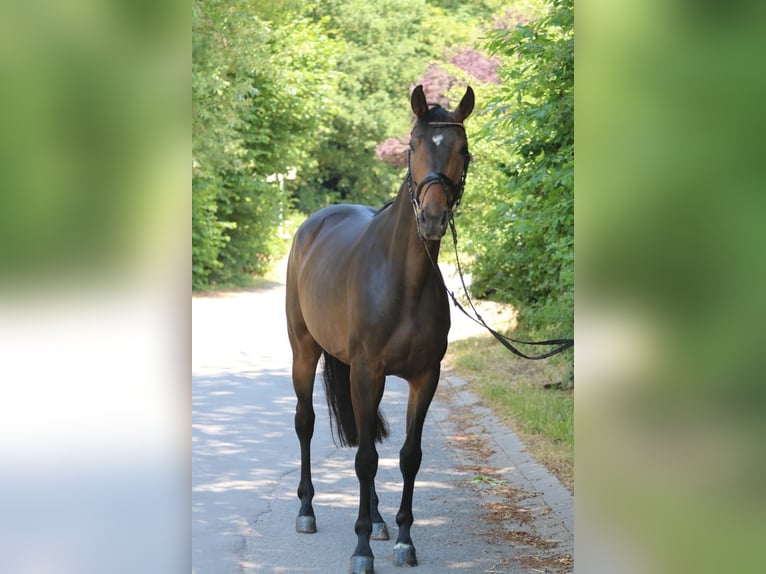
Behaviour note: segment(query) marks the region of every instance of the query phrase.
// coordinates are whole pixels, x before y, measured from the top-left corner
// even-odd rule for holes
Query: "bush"
[[[574,16],[572,0],[554,2],[546,17],[508,29],[498,29],[489,33],[487,46],[491,53],[504,61],[499,71],[502,84],[493,89],[474,148],[478,162],[470,180],[471,208],[467,213],[468,250],[475,256],[470,269],[473,276],[472,290],[475,295],[512,303],[520,308],[526,327],[534,328],[546,320],[569,334],[573,329],[574,264],[574,40],[573,36]]]

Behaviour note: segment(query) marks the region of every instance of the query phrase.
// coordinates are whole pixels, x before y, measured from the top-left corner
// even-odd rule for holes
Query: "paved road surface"
[[[284,286],[276,285],[263,289],[193,298],[192,433],[192,572],[196,574],[283,573],[345,573],[356,541],[353,527],[356,515],[358,485],[354,473],[354,451],[333,446],[321,383],[316,385],[314,404],[317,418],[312,451],[318,533],[311,535],[297,534],[293,525],[298,508],[299,446],[292,426],[295,403],[290,377],[290,353],[283,312]],[[420,564],[415,573],[562,572],[570,570],[573,551],[573,505],[571,495],[543,468],[530,459],[514,435],[481,406],[462,381],[449,376],[442,381],[426,422],[423,441],[424,457],[415,490],[413,538]],[[403,571],[392,566],[392,550],[396,534],[395,514],[399,503],[401,481],[397,455],[403,439],[407,385],[402,379],[389,377],[381,408],[390,423],[391,438],[379,448],[380,459],[377,483],[382,512],[391,532],[391,541],[372,541],[377,574]],[[460,318],[452,318],[459,332]]]

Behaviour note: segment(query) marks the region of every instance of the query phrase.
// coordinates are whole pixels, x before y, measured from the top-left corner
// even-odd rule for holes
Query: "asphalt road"
[[[313,472],[318,533],[310,535],[295,533],[294,524],[298,509],[299,445],[292,426],[295,403],[290,376],[290,352],[284,320],[284,286],[276,285],[263,289],[198,297],[192,299],[193,337],[192,402],[192,572],[198,574],[281,573],[346,573],[356,539],[353,528],[357,512],[358,486],[354,472],[354,450],[336,448],[332,441],[321,382],[315,388],[316,427],[312,444]],[[514,435],[481,406],[462,380],[447,376],[442,382],[425,424],[423,443],[424,458],[415,488],[413,537],[419,562],[416,574],[455,572],[570,572],[573,552],[573,503],[571,495],[542,467],[532,461]],[[397,455],[402,443],[407,386],[401,378],[389,377],[381,408],[392,429],[390,439],[379,447],[380,461],[377,482],[381,511],[389,526],[391,541],[373,541],[376,573],[402,572],[391,564],[396,531],[395,516],[402,488]],[[454,332],[467,332],[459,317],[454,317]]]

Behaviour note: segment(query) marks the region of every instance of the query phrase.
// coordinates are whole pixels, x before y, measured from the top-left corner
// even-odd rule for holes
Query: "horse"
[[[447,349],[450,316],[447,294],[437,262],[441,240],[461,198],[470,159],[464,122],[474,109],[474,93],[469,85],[456,110],[450,111],[427,101],[421,84],[411,93],[410,104],[415,117],[408,150],[408,171],[395,198],[381,209],[351,204],[330,205],[314,213],[296,231],[289,255],[286,276],[286,315],[292,355],[292,380],[297,399],[294,423],[301,451],[301,473],[297,492],[300,504],[295,531],[308,534],[316,532],[310,450],[315,420],[312,398],[318,359],[323,358],[323,377],[331,423],[342,446],[356,446],[355,470],[359,485],[359,509],[354,531],[359,539],[349,562],[351,574],[373,573],[375,562],[369,539],[389,539],[387,526],[379,511],[374,482],[379,461],[375,444],[388,436],[388,427],[379,410],[387,374],[404,378],[409,386],[405,440],[400,452],[400,469],[403,480],[402,498],[396,517],[398,532],[393,559],[396,566],[417,566],[416,550],[411,537],[414,482],[422,461],[421,438],[427,412],[438,385],[441,361]]]

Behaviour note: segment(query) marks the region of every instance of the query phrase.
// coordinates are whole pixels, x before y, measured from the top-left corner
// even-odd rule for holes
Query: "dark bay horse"
[[[407,175],[394,201],[380,210],[358,205],[334,205],[316,212],[300,227],[294,238],[287,266],[286,309],[289,338],[293,353],[292,374],[297,400],[295,427],[301,447],[301,476],[297,493],[301,503],[295,529],[303,534],[316,532],[309,451],[315,418],[312,402],[315,372],[320,356],[324,357],[324,380],[331,417],[341,444],[358,447],[354,465],[360,489],[358,518],[354,527],[359,540],[352,556],[350,571],[355,574],[372,573],[374,561],[369,538],[388,539],[387,526],[380,515],[374,483],[379,461],[375,443],[387,437],[387,426],[378,410],[387,374],[405,378],[409,385],[405,443],[400,451],[400,468],[403,478],[403,493],[396,519],[399,529],[394,551],[394,565],[411,566],[418,564],[411,534],[414,481],[422,460],[421,439],[425,418],[439,381],[440,363],[446,351],[450,319],[447,295],[436,264],[441,240],[463,191],[470,156],[463,121],[474,109],[474,93],[469,86],[454,112],[427,103],[421,85],[412,92],[411,107],[417,119],[411,133]]]

